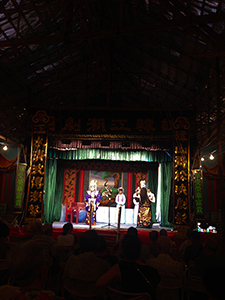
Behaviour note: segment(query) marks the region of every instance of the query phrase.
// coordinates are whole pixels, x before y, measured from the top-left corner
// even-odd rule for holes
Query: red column
[[[12,177],[13,174],[12,173],[8,173],[8,177],[7,188],[7,192],[6,201],[8,205],[10,202],[11,191]]]
[[[217,180],[213,180],[213,211],[215,212],[219,211],[218,210],[217,194],[218,182]]]
[[[208,180],[208,211],[210,212],[212,209],[212,191],[211,184],[211,180]]]
[[[78,202],[84,202],[83,196],[84,180],[84,176],[85,172],[86,171],[82,170],[80,172],[80,177],[79,192],[79,198]]]
[[[131,208],[132,194],[131,187],[132,189],[132,174],[130,171],[128,174],[127,192],[127,208]]]

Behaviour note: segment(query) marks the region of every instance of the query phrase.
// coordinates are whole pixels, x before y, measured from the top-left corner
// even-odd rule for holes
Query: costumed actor
[[[123,187],[119,187],[121,188],[118,188],[118,193],[116,197],[115,201],[117,205],[116,210],[117,215],[115,216],[118,216],[118,212],[120,206],[121,208],[121,222],[119,223],[125,224],[125,210],[126,196],[124,195],[124,191]]]
[[[88,190],[86,195],[85,196],[85,208],[87,212],[86,217],[86,224],[90,225],[90,221],[92,225],[96,225],[96,212],[100,203],[101,197],[101,196],[98,190],[97,189],[97,181],[95,180],[91,180],[89,184],[89,190]],[[90,220],[91,216],[91,204],[93,207],[92,220]]]
[[[138,203],[139,201],[139,208],[137,220],[137,227],[146,228],[152,227],[151,226],[152,217],[151,206],[151,202],[155,203],[155,196],[150,190],[146,188],[146,185],[145,180],[141,180],[140,182],[140,186],[137,190],[136,195],[134,198]]]
[[[137,221],[139,209],[139,192],[140,188],[138,188],[135,190],[135,194],[134,192],[133,197],[134,211],[133,224],[137,224]]]

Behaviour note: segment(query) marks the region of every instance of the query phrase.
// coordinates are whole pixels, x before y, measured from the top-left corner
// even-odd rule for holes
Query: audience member
[[[133,234],[127,234],[124,238],[122,242],[122,247],[126,260],[122,260],[111,268],[110,270],[99,278],[96,284],[99,287],[103,287],[108,286],[116,282],[120,282],[122,291],[126,292],[137,293],[146,292],[150,294],[152,299],[156,299],[155,291],[157,286],[160,281],[160,277],[157,271],[153,268],[143,263],[140,258],[141,250],[141,242],[137,235]]]
[[[57,254],[57,249],[59,246],[57,242],[51,237],[52,231],[52,224],[48,223],[44,224],[43,226],[41,222],[35,222],[31,224],[31,229],[33,233],[33,235],[32,240],[36,241],[38,243],[43,247],[44,251],[45,263],[48,269],[50,269],[52,274],[57,274],[60,270],[60,268],[59,264],[56,259],[58,252]]]
[[[187,266],[190,261],[194,261],[198,256],[202,255],[203,251],[203,247],[201,243],[200,242],[200,233],[197,231],[192,231],[190,237],[191,242],[192,244],[186,247],[184,255],[184,261]]]
[[[8,226],[4,223],[0,221],[0,259],[4,259],[6,258],[6,254],[8,250],[7,243],[9,239],[10,230]]]
[[[98,234],[93,230],[89,230],[81,234],[79,242],[80,244],[81,254],[77,255],[71,255],[68,260],[65,266],[64,272],[64,276],[67,283],[72,285],[75,290],[81,294],[94,292],[99,291],[99,288],[96,288],[95,283],[100,276],[105,273],[110,269],[110,264],[106,261],[100,258],[95,255],[95,251],[97,250],[98,242]]]
[[[51,291],[46,291],[42,289],[46,281],[47,275],[47,269],[45,265],[45,262],[43,249],[39,243],[35,240],[32,240],[19,244],[12,249],[7,258],[9,271],[11,276],[11,280],[16,284],[13,286],[7,285],[0,287],[0,291],[1,299],[7,300],[9,299],[13,300],[22,299],[37,299],[52,300],[63,299],[58,297]]]
[[[179,249],[178,260],[184,264],[185,264],[184,259],[184,257],[185,249],[192,244],[191,239],[191,234],[192,230],[190,229],[189,228],[186,232],[186,237],[187,237],[185,241],[181,244]]]
[[[158,231],[154,230],[153,230],[149,232],[149,238],[151,242],[150,247],[149,245],[150,252],[153,257],[157,257],[159,254],[159,244],[158,246],[157,241],[159,236],[158,235]]]
[[[205,269],[203,276],[203,283],[207,292],[208,296],[208,300],[224,300],[224,290],[225,274],[225,270],[224,266],[220,266],[216,265],[217,266],[212,266]]]
[[[201,277],[202,277],[206,269],[210,268],[214,266],[223,266],[225,269],[225,260],[224,256],[222,256],[218,255],[217,250],[218,252],[218,245],[217,241],[213,238],[207,238],[204,243],[203,246],[203,254],[197,257],[194,261],[194,275]]]
[[[158,238],[158,244],[160,248],[160,254],[155,258],[151,258],[147,261],[147,265],[148,265],[156,269],[159,273],[162,279],[161,280],[160,285],[166,287],[170,287],[175,281],[177,285],[177,283],[182,281],[184,273],[184,268],[182,264],[180,262],[173,260],[171,256],[172,242],[169,237],[165,236],[162,236]]]
[[[75,245],[78,241],[77,237],[76,236],[72,234],[73,226],[73,224],[71,223],[67,223],[63,225],[63,230],[62,234],[58,236],[57,241],[60,246],[71,246]]]
[[[117,257],[114,255],[109,254],[107,251],[107,244],[105,239],[104,236],[100,235],[98,235],[98,244],[97,251],[95,253],[97,257],[103,259],[107,261],[110,265],[111,266],[115,265],[118,261]]]
[[[149,247],[145,245],[141,244],[141,251],[140,258],[143,263],[147,263],[146,262],[150,257],[152,257]],[[132,227],[129,227],[127,231],[127,235],[134,235],[138,236],[138,232],[136,228]],[[115,256],[119,259],[124,259],[125,257],[124,251],[123,251],[121,247],[120,247],[118,251],[115,254]]]
[[[159,236],[167,236],[167,230],[165,229],[161,229],[159,233]]]

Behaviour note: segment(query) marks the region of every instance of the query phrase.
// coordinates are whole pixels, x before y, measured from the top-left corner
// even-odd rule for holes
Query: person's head
[[[132,234],[138,236],[138,232],[136,228],[131,226],[131,227],[128,228],[127,233],[128,234]]]
[[[41,222],[39,221],[34,221],[36,222],[32,222],[30,226],[30,228],[33,234],[36,235],[42,235],[43,233],[43,227]]]
[[[145,188],[146,187],[146,183],[145,180],[141,180],[140,182],[140,186],[141,188]]]
[[[10,231],[9,227],[4,223],[2,222],[0,222],[0,240],[7,240],[8,236],[9,238]]]
[[[89,184],[89,187],[90,191],[94,191],[97,190],[97,181],[95,180],[91,180]]]
[[[212,238],[207,238],[204,243],[203,248],[204,254],[207,255],[216,254],[218,249],[218,244],[216,240]]]
[[[67,223],[63,225],[63,231],[62,235],[65,235],[71,233],[73,229],[73,227],[72,223]]]
[[[124,190],[123,187],[119,187],[121,188],[118,188],[118,192],[120,195],[123,194]]]
[[[42,287],[46,279],[47,270],[44,263],[44,253],[42,248],[40,244],[33,240],[29,240],[31,241],[24,242],[12,248],[7,257],[7,261],[9,272],[12,278],[12,280],[16,282],[18,286],[24,286],[36,283]]]
[[[192,231],[190,237],[190,241],[191,239],[192,243],[199,242],[200,240],[200,232],[196,231]]]
[[[160,236],[157,241],[158,244],[160,248],[160,253],[162,253],[169,254],[172,248],[172,243],[169,237],[165,236]]]
[[[149,232],[149,238],[152,242],[156,242],[158,239],[158,231],[154,230],[153,230]]]
[[[106,240],[105,239],[102,235],[98,235],[98,242],[97,251],[98,253],[102,253],[106,250],[107,246]]]
[[[167,236],[167,231],[165,229],[161,229],[159,233],[160,236]]]
[[[88,231],[83,232],[80,237],[79,244],[80,242],[80,248],[82,253],[87,252],[93,252],[97,250],[98,242],[98,235],[96,231],[92,230],[88,230]]]
[[[137,259],[140,257],[141,249],[141,242],[138,236],[133,234],[127,234],[122,241],[122,249],[124,253],[124,254],[127,259],[132,261]]]
[[[51,223],[45,223],[43,226],[43,231],[45,235],[47,235],[51,236],[53,232],[53,228]]]

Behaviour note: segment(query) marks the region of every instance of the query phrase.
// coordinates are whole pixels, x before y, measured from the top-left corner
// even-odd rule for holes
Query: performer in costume
[[[89,184],[89,190],[88,190],[86,195],[85,196],[85,208],[87,212],[86,217],[86,224],[90,225],[90,221],[92,225],[96,225],[96,212],[100,203],[101,197],[100,193],[97,190],[97,181],[95,180],[91,180]],[[90,217],[91,211],[91,204],[93,205],[93,209],[92,220],[90,220],[91,216]]]
[[[126,196],[124,195],[124,191],[123,187],[119,187],[121,188],[118,188],[118,193],[116,197],[115,202],[117,203],[116,216],[116,221],[118,218],[118,210],[120,206],[121,208],[121,222],[119,222],[125,224],[125,210]]]
[[[137,224],[137,221],[139,209],[139,189],[141,188],[137,188],[135,191],[135,193],[133,195],[134,212],[134,216],[133,221],[134,224]]]
[[[137,196],[134,197],[135,200],[139,202],[139,208],[137,222],[137,227],[145,227],[149,228],[151,225],[152,214],[151,209],[151,202],[155,203],[155,196],[150,190],[146,188],[146,185],[145,180],[141,180],[140,183],[140,187],[139,187],[137,192]]]

